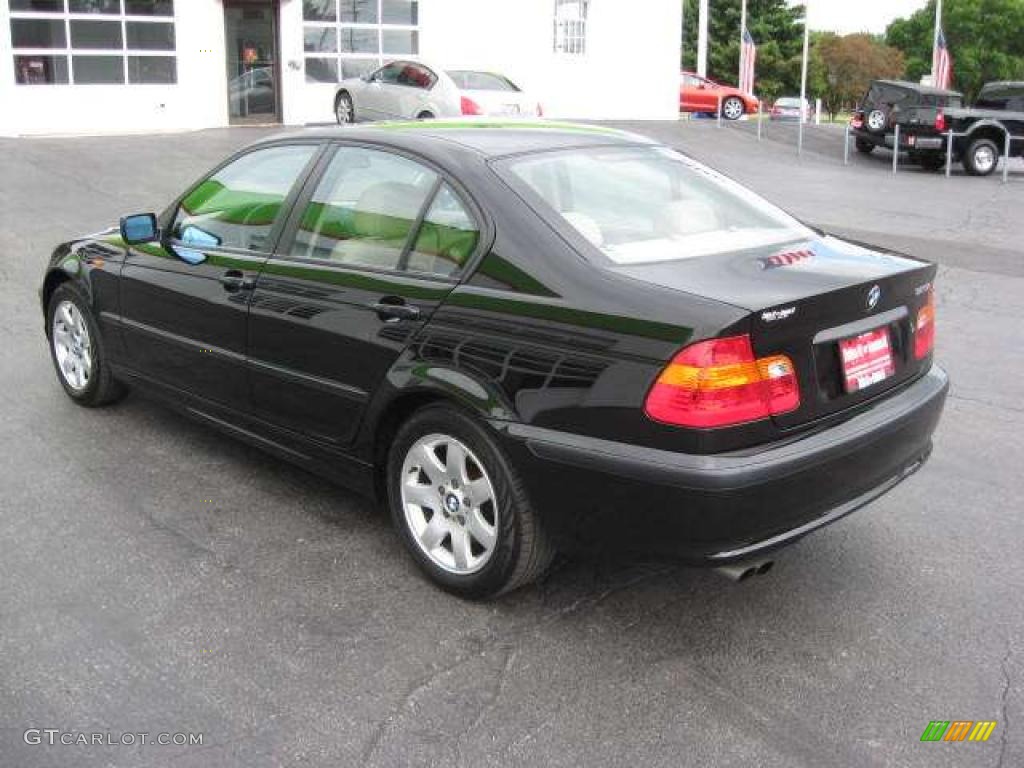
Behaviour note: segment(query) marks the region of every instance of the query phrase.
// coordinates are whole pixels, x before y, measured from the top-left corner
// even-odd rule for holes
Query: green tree
[[[852,34],[843,36],[827,33],[816,38],[812,60],[812,67],[822,89],[820,93],[827,109],[832,117],[841,109],[852,104],[866,92],[869,83],[872,79],[901,77],[905,68],[904,57],[901,51],[887,45],[878,38],[868,34]]]
[[[1024,0],[943,0],[943,28],[954,65],[953,87],[963,92],[972,101],[983,83],[994,80],[1024,79]],[[926,7],[905,18],[894,20],[886,30],[886,41],[906,55],[907,77],[915,81],[931,71],[935,12],[935,0],[929,0]]]
[[[748,27],[757,47],[756,75],[755,90],[762,99],[773,100],[779,96],[799,93],[803,29],[801,21],[805,13],[803,5],[789,6],[785,0],[748,0]],[[709,29],[708,76],[723,83],[736,84],[739,64],[741,0],[711,0]],[[684,0],[683,69],[696,70],[698,20],[698,0]]]

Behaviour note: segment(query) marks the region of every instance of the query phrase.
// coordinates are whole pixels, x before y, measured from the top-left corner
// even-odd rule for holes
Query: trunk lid
[[[785,354],[794,362],[800,384],[801,402],[798,409],[772,419],[781,430],[796,427],[871,400],[920,374],[931,359],[917,360],[913,352],[913,321],[926,300],[937,268],[933,264],[868,248],[831,237],[687,260],[612,267],[614,271],[637,279],[718,300],[748,311],[747,325],[757,357]],[[848,391],[839,342],[878,329],[886,330],[894,370],[886,378],[855,391]]]
[[[463,94],[478,104],[488,116],[513,117],[537,117],[537,102],[521,91],[499,90],[462,89]]]

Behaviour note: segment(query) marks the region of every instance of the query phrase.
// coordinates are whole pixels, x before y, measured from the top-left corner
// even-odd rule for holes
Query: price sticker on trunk
[[[853,393],[889,378],[896,372],[892,356],[888,327],[882,327],[839,342],[840,357],[842,362],[846,392]]]

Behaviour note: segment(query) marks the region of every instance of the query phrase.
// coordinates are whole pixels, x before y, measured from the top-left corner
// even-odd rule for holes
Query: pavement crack
[[[948,396],[951,399],[980,405],[999,410],[1003,410],[1018,413],[1024,413],[1024,407],[1011,405],[1003,403],[997,403],[986,399],[966,396],[951,392]]]

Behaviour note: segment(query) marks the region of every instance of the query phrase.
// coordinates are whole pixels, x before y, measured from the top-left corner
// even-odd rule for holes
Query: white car
[[[367,121],[395,119],[427,119],[471,115],[509,117],[542,117],[542,107],[504,76],[489,72],[470,70],[456,70],[446,71],[413,61],[397,60],[361,77],[343,80],[337,89],[334,106],[336,118],[339,124]]]

